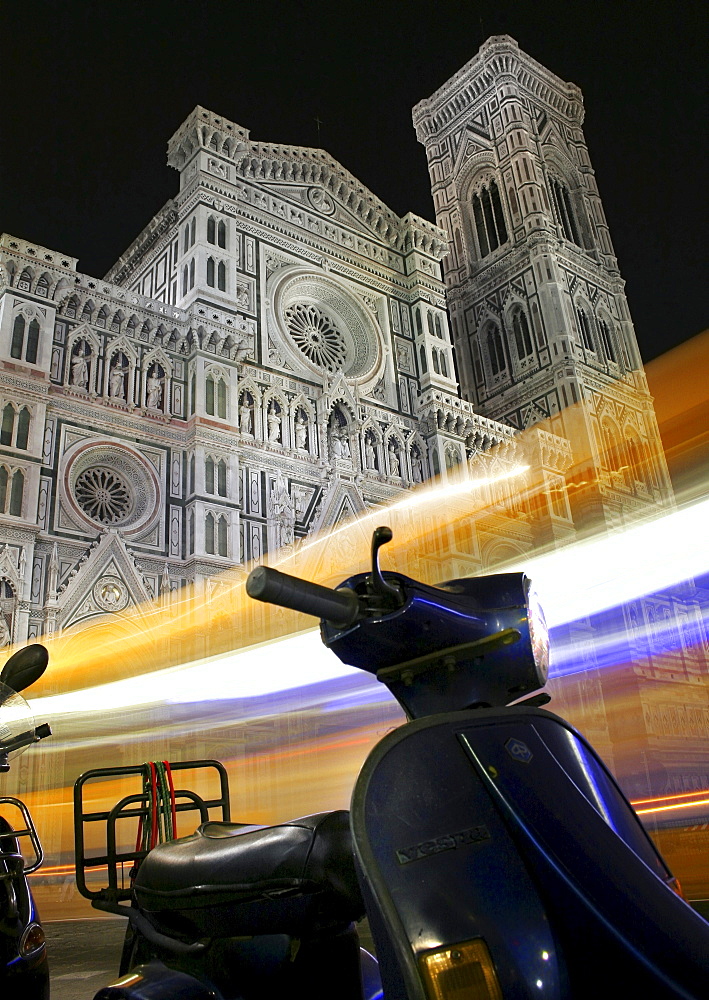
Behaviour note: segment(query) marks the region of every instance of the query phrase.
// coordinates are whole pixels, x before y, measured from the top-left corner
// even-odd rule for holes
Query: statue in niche
[[[12,639],[6,618],[4,614],[0,611],[0,648],[12,644]]]
[[[118,353],[114,358],[110,367],[109,376],[109,395],[113,398],[123,400],[126,398],[125,387],[125,374],[128,366],[123,355]]]
[[[390,476],[401,477],[399,457],[393,440],[390,440],[388,447]]]
[[[351,456],[349,436],[346,420],[339,408],[335,407],[332,412],[329,423],[328,440],[330,457],[337,459],[351,460]]]
[[[71,359],[71,371],[70,380],[72,385],[84,389],[88,388],[89,371],[88,360],[91,352],[87,347],[85,341],[80,341],[77,347],[77,351]]]
[[[377,471],[376,454],[374,446],[374,442],[371,434],[368,434],[365,439],[365,464],[366,468],[373,471]]]
[[[239,408],[239,419],[241,434],[253,435],[252,412],[252,400],[248,393],[245,393],[242,398],[242,402]]]
[[[268,433],[268,438],[269,442],[279,443],[281,439],[281,418],[276,404],[273,400],[269,406],[267,415]]]
[[[277,546],[281,548],[291,544],[294,539],[294,531],[295,515],[294,506],[289,493],[288,484],[283,472],[279,470],[269,498],[269,512],[274,522]]]
[[[298,410],[295,419],[294,428],[295,446],[297,450],[307,450],[307,418],[302,410]]]
[[[154,365],[149,373],[146,384],[146,403],[148,408],[156,410],[160,408],[162,401],[163,388],[162,379],[160,375],[160,370],[157,365]]]
[[[414,483],[423,483],[423,462],[419,450],[414,447],[411,453],[411,460],[412,476]]]

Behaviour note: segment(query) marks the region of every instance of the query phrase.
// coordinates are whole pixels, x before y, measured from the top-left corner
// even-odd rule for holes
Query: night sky
[[[1,12],[0,73],[3,97],[0,230],[76,257],[81,271],[101,277],[163,204],[177,192],[177,174],[164,163],[167,140],[197,103],[249,129],[254,140],[325,148],[400,216],[410,210],[434,220],[425,156],[411,125],[411,106],[428,96],[474,55],[488,35],[508,33],[536,60],[583,89],[586,109],[585,132],[644,358],[648,360],[707,327],[704,262],[706,143],[706,4],[637,0],[537,3],[407,0],[245,3],[240,0],[149,2],[6,0]]]

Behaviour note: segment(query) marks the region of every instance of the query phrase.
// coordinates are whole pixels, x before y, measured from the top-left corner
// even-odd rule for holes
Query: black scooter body
[[[482,938],[490,951],[505,1000],[646,996],[697,998],[705,996],[709,975],[709,927],[668,885],[670,874],[612,777],[591,747],[564,720],[540,709],[515,707],[433,716],[410,723],[388,735],[370,754],[357,782],[352,800],[352,822],[356,861],[381,967],[386,1000],[426,1000],[419,968],[420,956],[429,950]]]

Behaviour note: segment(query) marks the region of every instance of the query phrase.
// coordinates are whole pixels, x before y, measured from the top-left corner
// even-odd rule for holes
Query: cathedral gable
[[[149,591],[141,574],[124,542],[116,532],[110,531],[104,533],[98,543],[74,569],[58,598],[59,620],[63,629],[91,616],[121,612],[131,605],[137,605],[150,600],[153,596]]]

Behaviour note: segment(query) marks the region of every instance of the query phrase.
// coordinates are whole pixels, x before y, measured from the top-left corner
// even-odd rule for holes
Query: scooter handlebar
[[[297,578],[268,567],[258,567],[250,573],[246,583],[247,594],[254,599],[284,607],[323,619],[340,628],[346,627],[354,623],[360,612],[360,605],[356,594],[350,589],[335,590]]]

